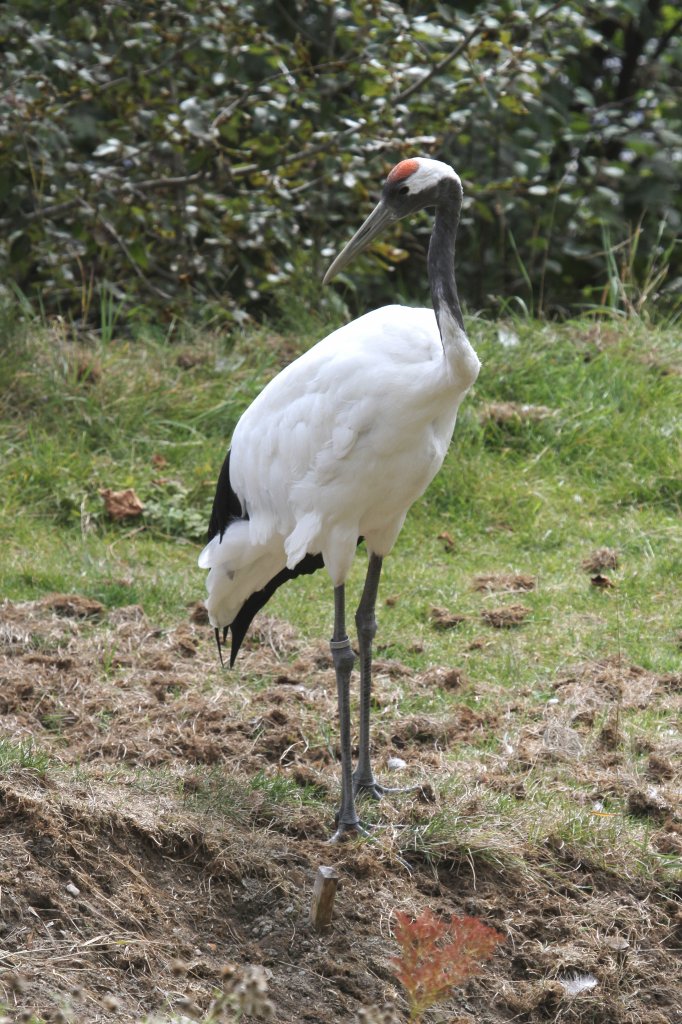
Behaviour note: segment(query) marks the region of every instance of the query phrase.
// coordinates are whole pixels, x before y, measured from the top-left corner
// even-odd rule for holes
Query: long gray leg
[[[372,645],[376,633],[377,625],[375,615],[375,608],[383,559],[371,553],[362,595],[355,617],[358,636],[360,663],[360,727],[358,764],[353,776],[354,792],[366,791],[373,793],[376,784],[371,766],[369,746],[371,691]]]
[[[352,769],[350,711],[350,679],[354,661],[354,655],[345,628],[345,588],[342,584],[334,589],[335,614],[334,621],[334,631],[330,646],[336,674],[340,731],[341,759],[341,802],[336,830],[330,842],[337,842],[352,834],[363,831],[355,808]]]
[[[353,775],[354,791],[356,795],[362,792],[379,800],[386,793],[408,791],[397,787],[386,787],[376,782],[371,765],[369,744],[370,736],[370,714],[372,679],[372,645],[377,629],[375,609],[383,558],[371,553],[361,600],[355,616],[358,636],[360,659],[360,724],[359,755],[357,767]]]

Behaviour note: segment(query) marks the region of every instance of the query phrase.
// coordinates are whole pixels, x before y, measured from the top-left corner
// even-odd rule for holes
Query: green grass
[[[0,775],[16,770],[30,770],[42,777],[51,765],[51,759],[49,755],[35,746],[32,742],[28,741],[17,743],[5,738],[0,738]]]
[[[560,326],[517,322],[518,346],[500,346],[494,325],[472,322],[471,333],[484,365],[474,393],[464,404],[445,466],[423,499],[412,509],[393,556],[387,560],[380,595],[396,599],[382,610],[378,642],[386,654],[415,664],[459,660],[480,631],[479,612],[496,598],[471,591],[470,578],[479,572],[520,570],[538,576],[538,590],[522,597],[533,617],[520,635],[492,635],[489,648],[467,654],[470,669],[529,682],[551,675],[562,661],[616,652],[661,671],[675,667],[682,615],[676,582],[682,568],[680,442],[682,414],[679,347],[675,333],[624,320],[600,328],[589,322]],[[151,338],[75,347],[56,331],[20,328],[7,333],[0,347],[0,375],[6,383],[0,407],[2,513],[0,519],[2,591],[11,598],[32,599],[50,591],[75,590],[111,606],[141,603],[152,617],[168,620],[203,593],[203,579],[195,564],[217,474],[237,417],[277,367],[278,340],[262,331],[236,337],[190,336],[175,346]],[[310,636],[326,636],[331,626],[330,588],[323,573],[281,590],[270,607]],[[605,594],[592,587],[579,562],[593,547],[614,546],[622,554],[615,587]],[[107,520],[98,490],[133,487],[146,506],[144,518],[117,525]],[[539,421],[515,420],[501,426],[480,416],[485,403],[505,401],[549,407],[555,414]],[[441,604],[472,617],[453,633],[435,633],[428,624],[429,608]],[[282,338],[289,352],[304,349],[315,338]],[[364,567],[359,557],[349,588],[358,591]],[[438,536],[447,530],[455,549],[449,554]],[[197,360],[189,369],[177,364],[180,353]],[[422,655],[411,650],[418,640],[425,645]]]

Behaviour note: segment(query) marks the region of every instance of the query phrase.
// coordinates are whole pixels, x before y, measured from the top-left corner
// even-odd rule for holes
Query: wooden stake
[[[334,868],[329,866],[319,866],[313,889],[310,913],[310,920],[316,931],[320,932],[330,925],[333,912],[334,902],[340,876]]]

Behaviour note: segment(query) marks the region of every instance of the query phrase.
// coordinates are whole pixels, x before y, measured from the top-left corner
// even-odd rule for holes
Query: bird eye
[[[398,195],[403,196],[409,194],[409,188],[407,185],[403,185],[398,191]]]

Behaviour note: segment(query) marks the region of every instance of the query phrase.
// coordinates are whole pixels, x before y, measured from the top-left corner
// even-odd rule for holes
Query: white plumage
[[[253,613],[284,579],[317,567],[309,558],[320,555],[335,587],[335,631],[332,645],[339,684],[343,769],[342,802],[337,837],[359,828],[352,792],[363,788],[382,795],[369,766],[369,702],[371,643],[374,632],[374,604],[382,558],[391,551],[411,504],[422,494],[442,464],[452,436],[459,405],[478,375],[480,363],[464,332],[454,278],[454,242],[461,201],[461,183],[450,167],[435,160],[405,160],[390,173],[380,204],[330,268],[328,279],[390,222],[427,204],[436,206],[436,222],[429,254],[429,273],[435,310],[391,305],[371,312],[333,332],[274,377],[238,421],[216,496],[210,532],[214,534],[200,556],[199,565],[209,571],[207,609],[215,630],[233,630],[233,659]],[[364,539],[370,558],[370,572],[358,615],[363,695],[360,764],[351,787],[347,691],[352,659],[343,616],[343,589],[360,537]],[[240,614],[246,623],[238,632],[234,623]]]
[[[236,522],[221,537],[215,536],[200,555],[200,567],[210,570],[207,607],[213,625],[229,625],[245,599],[287,565],[291,570],[308,553],[321,553],[335,587],[345,581],[354,557],[358,538],[364,537],[368,550],[385,557],[391,550],[411,504],[422,494],[442,464],[451,439],[460,402],[476,378],[479,362],[463,332],[459,331],[458,344],[445,352],[432,309],[388,306],[372,312],[335,331],[287,367],[269,383],[242,416],[232,436],[231,483],[250,519]]]

